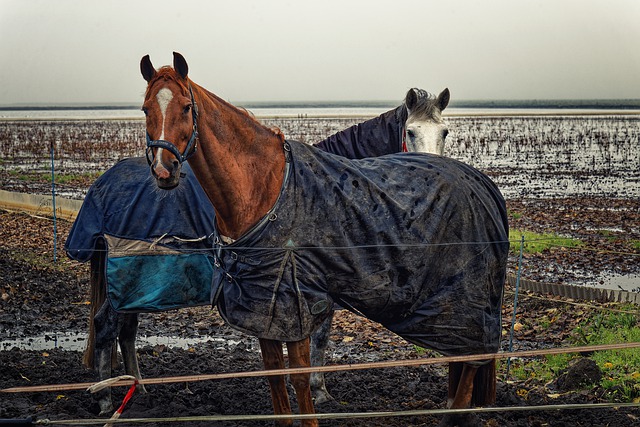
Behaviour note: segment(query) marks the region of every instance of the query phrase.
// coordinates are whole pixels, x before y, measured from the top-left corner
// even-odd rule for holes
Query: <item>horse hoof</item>
[[[109,406],[109,408],[105,408],[101,409],[99,413],[99,417],[108,416],[110,417],[113,413],[114,412],[113,407]]]
[[[326,389],[318,389],[313,392],[313,398],[314,404],[322,404],[331,401],[335,400],[334,399]]]

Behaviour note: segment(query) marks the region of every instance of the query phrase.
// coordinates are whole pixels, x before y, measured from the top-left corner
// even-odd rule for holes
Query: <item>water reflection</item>
[[[640,293],[640,274],[619,275],[603,273],[596,281],[598,288],[611,289],[621,291]]]
[[[25,338],[7,339],[3,340],[0,344],[0,351],[7,351],[16,347],[22,350],[30,350],[39,351],[55,349],[62,349],[70,351],[84,351],[87,341],[87,333],[46,332],[40,335]],[[187,349],[201,343],[207,343],[212,344],[217,348],[224,349],[230,346],[234,347],[241,342],[238,340],[232,340],[227,338],[208,336],[204,336],[193,338],[184,338],[172,336],[138,336],[136,342],[136,347],[152,346],[163,345],[169,347]]]

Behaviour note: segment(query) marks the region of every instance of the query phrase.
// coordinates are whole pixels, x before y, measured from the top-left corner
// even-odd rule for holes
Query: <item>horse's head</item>
[[[407,93],[405,100],[405,105],[407,109],[408,117],[405,123],[405,130],[403,138],[403,151],[432,153],[436,154],[443,155],[445,140],[448,133],[448,128],[442,117],[442,112],[449,103],[450,95],[449,90],[445,88],[440,94],[436,97],[421,89],[412,88]]]
[[[142,74],[148,84],[142,109],[146,117],[147,155],[151,170],[157,181],[159,187],[169,189],[176,187],[179,182],[182,163],[196,151],[197,135],[197,106],[194,99],[190,82],[187,77],[188,67],[184,58],[178,53],[174,52],[174,67],[163,67],[156,71],[147,55],[143,57],[140,65]]]

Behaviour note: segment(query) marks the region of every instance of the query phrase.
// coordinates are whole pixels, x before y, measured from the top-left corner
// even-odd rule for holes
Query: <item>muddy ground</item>
[[[0,340],[24,338],[55,332],[86,332],[88,311],[88,266],[68,260],[58,251],[60,258],[52,268],[52,224],[50,219],[0,211]],[[531,280],[589,283],[606,271],[619,274],[640,273],[639,251],[633,242],[640,240],[640,201],[587,198],[543,200],[510,200],[511,227],[539,231],[553,231],[584,240],[586,246],[581,250],[554,249],[524,258],[523,276]],[[238,333],[226,326],[215,311],[205,307],[141,316],[140,334],[186,337],[210,336],[228,339],[224,342],[205,342],[185,349],[163,344],[139,348],[141,372],[145,378],[258,370],[262,368],[256,340]],[[333,413],[412,410],[445,408],[447,377],[444,365],[328,373],[327,382],[335,401],[316,406],[318,412]],[[195,382],[147,386],[148,394],[135,394],[121,418],[256,414],[270,414],[272,408],[265,378],[235,378],[228,380]],[[586,316],[607,305],[550,296],[522,293],[519,298],[517,318],[524,327],[515,333],[513,350],[571,346],[571,332]],[[328,364],[360,363],[369,361],[411,359],[430,356],[371,322],[344,311],[335,318],[329,351]],[[94,373],[82,367],[81,352],[61,349],[35,350],[3,347],[0,353],[0,388],[95,381]],[[598,384],[572,384],[565,381],[544,383],[533,377],[525,381],[506,376],[503,368],[499,376],[497,406],[504,407],[610,402]],[[506,411],[478,414],[481,426],[640,426],[640,409],[635,408],[547,411]],[[54,392],[0,394],[0,418],[23,418],[28,416],[54,420],[97,418],[98,406],[93,397],[86,391],[60,391]],[[321,426],[428,426],[438,424],[438,416],[324,420]],[[154,423],[150,425],[192,426],[197,425],[272,425],[268,422],[245,421],[221,423],[203,422]],[[513,311],[513,289],[508,288],[504,300],[503,323],[505,334],[509,329]],[[58,232],[64,237],[71,224],[59,221]],[[126,389],[114,389],[115,401],[120,402]],[[516,257],[509,262],[510,271],[515,273]],[[505,335],[503,350],[508,349],[508,339]],[[553,321],[548,321],[550,312],[554,313]]]

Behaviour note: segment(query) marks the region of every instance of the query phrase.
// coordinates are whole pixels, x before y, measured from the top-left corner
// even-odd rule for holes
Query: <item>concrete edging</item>
[[[544,283],[521,279],[520,282],[520,289],[543,294],[550,294],[574,299],[603,302],[615,302],[632,303],[640,306],[640,293],[600,288],[554,283]],[[508,275],[507,282],[515,288],[516,284],[516,277],[512,275]]]
[[[53,201],[51,196],[12,192],[4,190],[0,190],[0,208],[12,211],[18,211],[25,212],[36,215],[53,216]],[[75,219],[83,201],[79,200],[67,199],[60,197],[56,197],[56,214],[57,218],[71,221]]]

